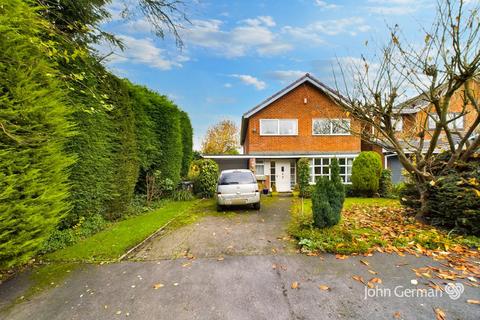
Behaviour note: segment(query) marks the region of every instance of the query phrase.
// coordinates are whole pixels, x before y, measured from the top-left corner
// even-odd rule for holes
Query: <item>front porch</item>
[[[330,167],[331,159],[337,158],[340,166],[340,174],[344,183],[351,184],[351,175],[353,160],[359,153],[353,153],[351,154],[284,154],[280,155],[276,154],[254,155],[204,155],[204,158],[208,158],[216,161],[219,166],[220,170],[235,169],[249,169],[254,172],[259,182],[265,187],[272,191],[283,192],[289,192],[293,191],[297,183],[297,161],[301,158],[310,158],[310,181],[313,185],[320,176],[330,176]]]

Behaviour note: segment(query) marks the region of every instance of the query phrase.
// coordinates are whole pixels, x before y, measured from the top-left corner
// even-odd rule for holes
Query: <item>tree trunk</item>
[[[420,207],[417,212],[415,218],[419,221],[423,223],[427,222],[426,221],[425,216],[427,212],[427,189],[424,182],[417,182],[417,188],[419,193],[419,197]]]

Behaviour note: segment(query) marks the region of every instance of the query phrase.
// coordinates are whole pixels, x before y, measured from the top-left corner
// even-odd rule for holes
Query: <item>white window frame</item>
[[[402,132],[403,130],[403,118],[404,117],[400,116],[397,118],[392,118],[393,122],[394,131],[397,132]]]
[[[448,126],[451,130],[453,129],[460,130],[464,130],[465,124],[465,114],[461,114],[461,112],[448,112],[447,115],[447,121],[448,121],[461,115],[462,116],[458,118],[448,124]],[[434,113],[429,113],[428,116],[427,126],[428,130],[435,130],[436,126],[436,124],[439,118],[438,114]],[[461,127],[457,127],[457,121],[461,121],[462,124]]]
[[[351,181],[351,177],[353,161],[357,156],[343,156],[339,157],[325,156],[323,157],[316,157],[311,159],[310,164],[310,183],[315,185],[316,181],[316,177],[324,176],[330,179],[331,177],[331,172],[330,168],[328,174],[324,174],[324,167],[330,167],[333,158],[336,158],[339,163],[339,166],[345,168],[344,173],[339,173],[343,184],[351,184],[348,178],[350,176]],[[321,167],[321,174],[315,174],[315,167]],[[315,165],[315,160],[320,158],[321,164],[319,165]],[[329,160],[327,165],[323,165],[323,159],[329,159]],[[344,163],[342,166],[340,163],[340,159],[344,159]],[[347,164],[349,159],[352,159],[351,164]]]
[[[265,163],[263,159],[262,160],[256,159],[255,164],[255,175],[258,176],[263,176],[267,175],[265,173]],[[263,172],[262,174],[258,173],[257,168],[258,167],[256,166],[263,167]]]
[[[260,135],[263,136],[297,136],[298,134],[298,119],[260,119]],[[280,122],[282,121],[294,121],[295,123],[295,133],[291,134],[284,134],[280,133]],[[277,133],[272,133],[274,134],[268,133],[263,133],[262,126],[263,128],[262,122],[264,122],[265,121],[276,121],[277,123]]]
[[[312,121],[312,135],[315,136],[347,136],[351,135],[350,131],[351,125],[351,119],[347,118],[313,118]],[[321,120],[325,120],[329,121],[330,125],[330,129],[329,133],[315,133],[314,130],[314,125],[315,121],[319,121]],[[334,133],[333,130],[334,125],[332,124],[336,121],[347,121],[349,130],[345,133]]]

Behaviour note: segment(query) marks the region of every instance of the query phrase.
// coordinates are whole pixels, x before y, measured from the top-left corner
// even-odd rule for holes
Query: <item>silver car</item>
[[[245,205],[252,204],[256,210],[260,210],[260,194],[257,182],[254,174],[250,170],[244,169],[237,169],[235,170],[225,170],[221,172],[217,186],[217,210],[220,211],[226,206],[233,205]]]

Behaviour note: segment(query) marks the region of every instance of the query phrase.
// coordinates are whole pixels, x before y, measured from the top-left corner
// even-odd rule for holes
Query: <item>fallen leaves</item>
[[[376,275],[379,273],[373,270],[368,270],[369,273]]]
[[[372,278],[369,282],[375,283],[382,284],[382,279],[377,277],[373,277],[375,278]]]
[[[480,300],[469,299],[468,298],[467,303],[472,304],[480,305]]]
[[[362,283],[362,284],[366,285],[366,283],[362,276],[357,275],[353,275],[352,278],[357,281]]]
[[[335,255],[336,259],[343,260],[348,259],[349,257],[349,256],[338,254]]]
[[[394,313],[393,316],[395,319],[401,319],[401,313],[397,311],[397,312]]]
[[[369,266],[370,265],[368,261],[362,260],[359,261],[366,266]]]
[[[159,289],[165,286],[163,285],[165,284],[159,283],[158,284],[154,284],[153,287],[155,290]]]
[[[324,285],[319,285],[319,289],[320,289],[324,291],[329,291],[332,289],[328,286]]]
[[[436,320],[445,320],[447,319],[446,316],[445,312],[441,309],[439,308],[435,308],[434,310],[436,318]]]
[[[297,281],[293,281],[295,282],[292,282],[291,287],[291,289],[299,289],[299,283]]]

